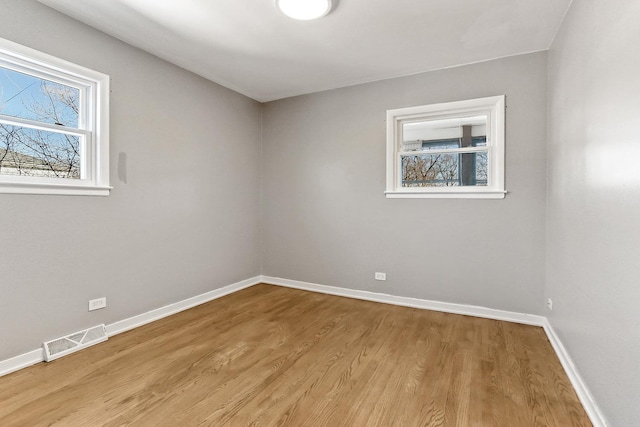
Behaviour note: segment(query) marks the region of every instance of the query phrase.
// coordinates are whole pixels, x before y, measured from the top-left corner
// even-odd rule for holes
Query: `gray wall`
[[[639,129],[640,58],[631,48],[640,44],[638,1],[590,2],[575,0],[551,51],[547,70],[547,53],[536,53],[276,101],[264,106],[78,23],[31,0],[0,0],[0,36],[106,73],[112,76],[111,123],[112,194],[108,197],[0,195],[0,360],[34,349],[42,341],[97,323],[109,323],[259,274],[262,256],[262,274],[329,285],[541,314],[545,295],[555,299],[550,319],[612,425],[631,425],[638,420],[640,338],[638,241],[640,204]],[[507,94],[507,196],[505,200],[385,199],[385,109],[489,96]],[[87,313],[87,299],[108,296],[108,309]],[[388,272],[388,282],[373,281],[374,271]],[[548,101],[548,146],[546,139]]]
[[[111,178],[114,189],[109,197],[34,196],[0,194],[0,361],[35,348],[43,341],[95,324],[119,320],[260,274],[259,233],[260,104],[100,33],[31,0],[0,0],[0,36],[111,75]],[[88,314],[88,299],[107,296],[108,308]],[[126,156],[126,182],[117,175],[120,152]]]
[[[638,50],[640,45],[640,3],[636,0],[619,0],[604,2],[574,1],[550,52],[549,67],[549,156],[547,274],[546,292],[554,301],[554,310],[548,317],[612,426],[631,426],[640,423],[640,249],[640,55]]]
[[[546,53],[537,53],[286,99],[264,104],[263,123],[262,272],[266,275],[362,290],[477,305],[529,313],[540,313],[543,307],[546,122]],[[385,113],[387,109],[497,95],[507,95],[507,198],[502,200],[438,199],[386,199],[383,193],[385,189]],[[387,282],[374,281],[375,271],[387,272]]]

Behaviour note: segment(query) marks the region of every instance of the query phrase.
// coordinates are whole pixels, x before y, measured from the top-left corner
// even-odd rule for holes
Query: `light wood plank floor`
[[[99,345],[49,363],[43,363],[0,378],[0,426],[196,426],[514,426],[591,426],[542,328],[355,300],[266,285],[258,285],[115,337]]]

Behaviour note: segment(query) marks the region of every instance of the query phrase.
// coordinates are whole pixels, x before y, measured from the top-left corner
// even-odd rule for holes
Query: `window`
[[[109,168],[108,111],[109,77],[105,75],[0,38],[0,193],[99,195],[109,195]]]
[[[504,128],[505,96],[497,96],[478,99],[397,109],[387,111],[387,188],[385,193],[387,198],[504,198]]]

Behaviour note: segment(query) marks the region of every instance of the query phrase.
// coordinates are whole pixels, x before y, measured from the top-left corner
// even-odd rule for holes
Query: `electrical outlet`
[[[382,272],[375,272],[375,280],[384,281],[386,281],[386,273]]]
[[[549,310],[553,310],[553,302],[551,298],[548,298],[546,303],[547,307]]]
[[[104,308],[106,307],[106,297],[101,297],[103,298],[94,299],[89,301],[89,311],[92,311]]]

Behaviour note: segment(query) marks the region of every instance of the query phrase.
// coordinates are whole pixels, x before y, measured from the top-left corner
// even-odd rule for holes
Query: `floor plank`
[[[0,378],[0,426],[188,426],[197,425],[226,426],[587,426],[591,424],[542,329],[538,327],[375,303],[261,284],[119,335],[93,347],[49,363],[42,363]]]

